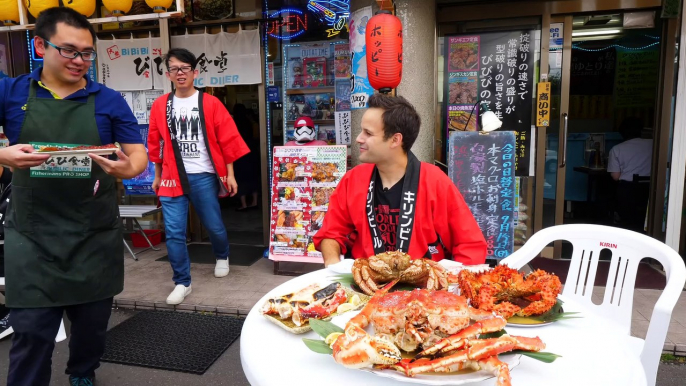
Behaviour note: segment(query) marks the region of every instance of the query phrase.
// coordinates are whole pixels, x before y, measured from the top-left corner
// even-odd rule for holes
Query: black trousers
[[[645,219],[649,197],[649,183],[637,183],[626,181],[619,181],[617,189],[617,212],[620,217],[620,227],[641,233],[644,233],[644,227]]]
[[[14,330],[12,345],[9,356],[8,386],[50,386],[52,355],[55,345],[55,340],[64,311],[71,322],[69,347],[70,353],[66,373],[78,377],[92,377],[100,364],[100,359],[104,352],[107,327],[111,312],[113,297],[100,301],[70,306],[47,308],[11,308],[10,323]]]

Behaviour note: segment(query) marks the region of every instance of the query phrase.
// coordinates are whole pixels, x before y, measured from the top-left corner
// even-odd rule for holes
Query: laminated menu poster
[[[488,258],[500,259],[509,256],[514,250],[514,218],[516,211],[515,196],[517,195],[514,169],[515,143],[515,133],[511,131],[495,131],[486,134],[475,132],[454,132],[450,135],[449,146],[449,176],[464,198],[484,235],[487,243]]]
[[[488,109],[504,122],[500,130],[517,132],[515,172],[517,176],[526,176],[530,175],[532,109],[534,92],[534,60],[535,46],[534,32],[526,30],[518,31],[493,32],[477,34],[446,36],[445,52],[444,99],[446,107],[444,111],[446,130],[449,134],[458,131],[477,131],[477,118]],[[469,113],[474,110],[471,119]]]
[[[272,196],[270,230],[270,259],[277,261],[288,261],[322,263],[322,254],[315,250],[312,238],[321,227],[328,208],[330,196],[346,171],[347,146],[296,147],[290,146],[274,147],[273,155]]]

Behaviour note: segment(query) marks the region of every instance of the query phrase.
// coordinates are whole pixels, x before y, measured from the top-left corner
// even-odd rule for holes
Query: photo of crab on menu
[[[300,257],[302,262],[314,262],[321,258],[321,253],[315,250],[312,238],[321,227],[328,208],[329,199],[345,172],[347,151],[345,146],[289,147],[274,147],[272,183],[273,190],[271,219],[270,258],[277,261],[281,255],[291,261]]]

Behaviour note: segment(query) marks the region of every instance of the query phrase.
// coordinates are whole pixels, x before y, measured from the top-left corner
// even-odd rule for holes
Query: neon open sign
[[[280,16],[283,20],[279,21],[275,21],[267,23],[267,34],[272,37],[280,39],[291,39],[301,35],[307,31],[307,15],[301,11],[296,9],[282,9],[269,15],[270,18],[276,18]]]
[[[349,8],[350,10],[349,0],[310,0],[308,3],[308,9],[320,18],[331,28],[326,30],[328,37],[336,36],[345,28],[347,28],[349,16]]]

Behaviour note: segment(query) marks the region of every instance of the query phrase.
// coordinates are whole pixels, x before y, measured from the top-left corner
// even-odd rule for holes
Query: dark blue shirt
[[[137,121],[127,103],[120,93],[87,78],[87,84],[85,88],[77,91],[64,99],[85,103],[91,93],[95,95],[95,117],[102,144],[108,144],[116,142],[123,144],[142,144],[143,140]],[[30,80],[40,81],[41,66],[29,74],[25,74],[15,78],[8,78],[0,79],[0,126],[4,126],[4,132],[9,140],[10,145],[17,145],[26,112],[22,108],[26,104],[29,92]],[[50,92],[36,84],[36,97],[41,98],[53,98]],[[57,123],[53,130],[63,130]]]

